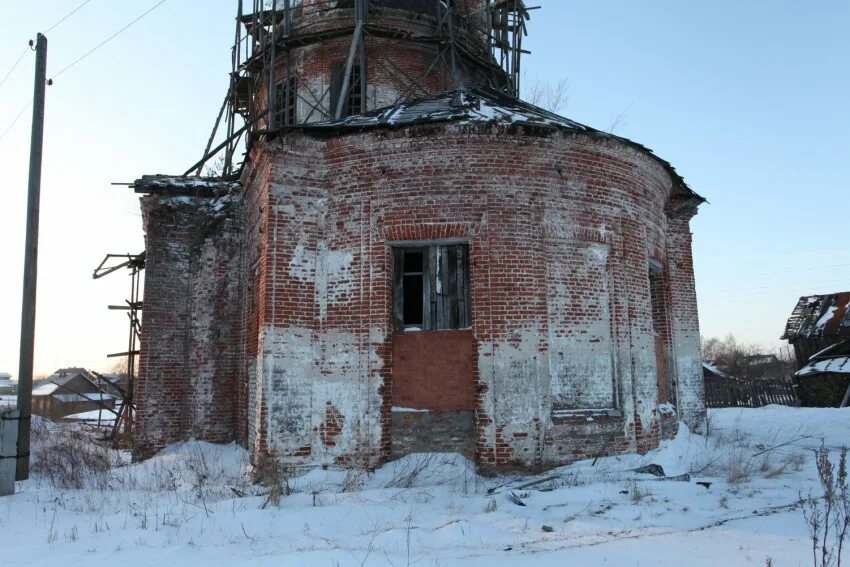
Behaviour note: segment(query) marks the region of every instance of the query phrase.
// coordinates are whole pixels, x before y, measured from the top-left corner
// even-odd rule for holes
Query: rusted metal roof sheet
[[[816,374],[829,373],[846,374],[850,374],[850,357],[846,356],[842,357],[837,357],[823,360],[813,361],[794,374],[799,377],[803,377]]]
[[[826,337],[850,337],[850,312],[847,307],[850,302],[850,291],[832,294],[807,296],[801,297],[786,324],[785,331],[781,338],[792,342],[798,339]]]

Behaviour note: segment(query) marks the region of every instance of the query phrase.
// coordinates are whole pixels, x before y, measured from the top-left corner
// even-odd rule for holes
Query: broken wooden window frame
[[[281,80],[275,84],[275,98],[274,119],[273,123],[275,127],[283,127],[295,125],[297,121],[297,87],[298,83],[295,75]]]
[[[472,318],[470,296],[470,249],[468,241],[446,241],[410,242],[391,244],[393,252],[393,316],[395,331],[416,330],[428,331],[469,329],[472,325]],[[405,315],[405,297],[406,293],[405,278],[414,278],[421,276],[421,294],[422,312],[421,321],[415,322]],[[421,255],[421,268],[417,270],[405,269],[405,256],[414,254]]]

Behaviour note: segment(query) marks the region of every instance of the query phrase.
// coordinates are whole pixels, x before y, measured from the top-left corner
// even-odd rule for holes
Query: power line
[[[820,269],[824,269],[844,267],[850,266],[847,262],[841,264],[837,264],[803,267],[786,270],[752,273],[736,274],[736,277],[752,277],[766,275],[785,274],[803,272],[813,272]],[[728,279],[728,276],[719,277],[719,276],[715,278],[701,278],[704,280],[711,280]]]
[[[14,126],[21,117],[31,105],[33,101],[31,98],[30,100],[18,114],[12,122],[3,132],[0,136],[0,140],[1,142],[6,135]]]
[[[0,79],[0,89],[9,77],[24,57],[30,50],[29,46],[24,49],[24,50],[9,70],[5,75],[1,81]]]
[[[70,12],[64,16],[44,32],[45,35],[57,27],[67,19],[91,1],[92,0],[86,0],[79,5]]]
[[[53,30],[91,1],[92,0],[84,0],[83,2],[56,22],[45,31],[45,34]],[[1,88],[18,65],[31,48],[27,47],[23,51],[0,82],[0,88]]]
[[[167,0],[161,0],[130,22],[90,50],[53,75],[50,80],[51,81],[83,60],[103,46],[146,16],[165,2]]]
[[[718,295],[713,294],[709,291],[703,289],[698,294],[701,298],[710,297],[713,299],[750,299],[762,295],[767,295],[779,293],[788,293],[802,289],[811,290],[807,293],[801,293],[802,296],[809,295],[817,295],[812,290],[819,288],[834,287],[840,285],[847,285],[849,280],[845,278],[833,280],[814,282],[815,283],[808,282],[797,284],[782,284],[775,286],[767,286],[759,288],[745,288],[737,292],[733,289],[720,290]]]

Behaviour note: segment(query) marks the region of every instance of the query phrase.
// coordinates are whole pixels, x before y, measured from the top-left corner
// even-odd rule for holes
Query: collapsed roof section
[[[799,377],[828,373],[835,374],[850,374],[850,340],[846,340],[841,342],[834,344],[811,356],[808,364],[794,374]]]
[[[850,312],[847,307],[850,302],[850,291],[832,294],[805,296],[800,298],[786,324],[785,331],[780,338],[792,342],[801,339],[828,337],[845,338],[850,338]]]
[[[580,133],[595,137],[617,140],[641,151],[660,163],[670,176],[674,184],[674,194],[684,197],[695,207],[706,200],[691,189],[670,163],[660,158],[648,148],[629,139],[598,130],[551,112],[489,87],[474,87],[454,90],[431,97],[384,108],[340,119],[298,125],[284,130],[299,130],[317,133],[325,132],[332,135],[375,128],[402,128],[422,124],[450,122],[527,126]]]
[[[210,197],[222,196],[241,189],[243,185],[237,180],[225,179],[218,177],[201,177],[173,175],[144,175],[129,185],[136,193],[145,194],[162,194],[171,196]]]
[[[402,128],[435,123],[471,123],[531,127],[579,133],[594,137],[615,140],[634,148],[650,157],[661,165],[673,181],[674,193],[687,205],[695,207],[707,201],[691,189],[670,163],[659,157],[650,149],[629,139],[598,130],[541,108],[489,87],[460,88],[427,98],[399,104],[344,118],[296,125],[265,133],[270,134],[297,131],[324,136],[344,135],[379,128]],[[129,185],[138,193],[207,197],[219,196],[241,189],[241,183],[233,177],[226,178],[167,175],[145,175]]]

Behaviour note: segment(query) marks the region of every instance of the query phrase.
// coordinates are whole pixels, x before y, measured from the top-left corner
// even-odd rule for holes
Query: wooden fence
[[[706,406],[711,408],[730,407],[761,407],[772,404],[795,406],[799,406],[799,401],[791,383],[777,380],[749,380],[745,381],[730,379],[715,380],[711,379],[705,381],[705,392]]]

